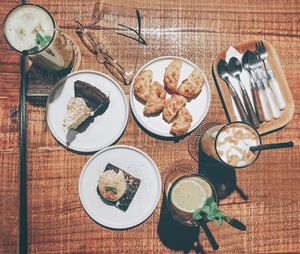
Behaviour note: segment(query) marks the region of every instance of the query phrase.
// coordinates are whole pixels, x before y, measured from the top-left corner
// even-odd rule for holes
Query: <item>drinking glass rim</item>
[[[247,123],[240,121],[234,121],[228,123],[223,126],[222,127],[218,132],[215,139],[214,144],[214,148],[218,157],[220,161],[223,165],[228,166],[232,168],[234,168],[241,169],[251,165],[257,160],[259,156],[261,151],[260,150],[255,154],[257,154],[255,159],[249,164],[242,166],[233,166],[229,164],[222,160],[222,159],[218,152],[217,147],[217,140],[219,135],[223,130],[224,129],[230,125],[235,124],[243,124],[249,126],[256,134],[259,140],[259,146],[261,143],[261,137],[256,129],[251,125]]]
[[[183,175],[179,177],[179,178],[174,181],[168,192],[167,202],[168,206],[171,201],[171,194],[174,187],[178,182],[184,178],[193,177],[199,177],[201,178],[209,184],[212,190],[213,194],[214,200],[217,204],[219,207],[219,197],[217,192],[210,179],[209,179],[205,176],[202,174],[193,173],[189,173],[184,175]]]
[[[34,6],[38,7],[46,12],[50,17],[52,21],[53,27],[53,34],[51,39],[47,45],[39,51],[29,54],[27,55],[34,55],[40,53],[45,50],[47,49],[54,39],[56,32],[56,25],[54,19],[48,10],[41,6],[41,5],[31,3],[28,3],[24,4],[20,4],[11,9],[6,16],[3,22],[2,31],[4,35],[4,37],[6,41],[12,49],[19,53],[23,55],[23,51],[21,51],[12,46],[8,39],[7,38],[4,30],[7,19],[12,12],[19,8],[23,6]]]

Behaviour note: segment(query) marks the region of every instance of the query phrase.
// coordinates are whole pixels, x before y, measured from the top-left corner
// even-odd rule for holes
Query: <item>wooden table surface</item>
[[[248,196],[248,200],[243,199],[236,191],[221,201],[221,208],[247,224],[247,232],[240,232],[226,225],[219,227],[216,222],[209,224],[221,248],[216,253],[300,253],[300,171],[299,141],[300,115],[298,110],[300,105],[300,0],[264,1],[256,0],[198,1],[194,0],[182,1],[167,0],[163,1],[128,1],[116,0],[106,2],[104,7],[123,23],[134,24],[134,9],[138,7],[143,17],[143,33],[149,45],[141,48],[137,67],[156,57],[167,55],[175,55],[184,57],[195,63],[206,72],[212,91],[212,100],[207,119],[220,119],[225,121],[224,112],[212,79],[211,66],[214,58],[218,52],[235,43],[252,39],[265,39],[272,43],[278,53],[294,99],[296,108],[294,118],[285,128],[263,137],[263,143],[292,140],[297,145],[292,149],[263,152],[256,163],[244,170],[236,171],[237,183],[240,189]],[[28,232],[30,253],[158,253],[185,252],[213,253],[203,233],[199,235],[187,230],[174,230],[172,226],[164,223],[165,205],[161,199],[158,206],[150,218],[136,228],[120,231],[107,229],[93,222],[84,211],[80,203],[78,192],[78,179],[83,166],[92,155],[81,155],[66,150],[53,138],[45,122],[45,108],[28,103]],[[9,48],[1,33],[0,38],[0,189],[0,253],[13,253],[17,252],[18,226],[18,114],[14,113],[18,107],[19,79],[19,55]],[[142,149],[156,162],[162,174],[173,161],[181,159],[192,159],[187,148],[187,138],[177,142],[159,140],[144,133],[130,115],[126,130],[118,144],[124,144]],[[45,6],[54,16],[60,27],[76,40],[82,50],[82,62],[81,69],[92,69],[107,72],[83,46],[75,35],[73,18],[77,15],[90,16],[93,9],[92,1],[84,0],[37,0],[32,2]],[[127,66],[132,66],[133,62],[132,52],[136,49],[124,50],[124,41],[112,35],[109,42],[116,56]],[[2,0],[0,14],[1,28],[6,13],[20,2],[15,0]],[[194,249],[193,242],[198,239],[202,247]],[[31,77],[29,84],[40,81]],[[130,87],[122,86],[127,94]]]

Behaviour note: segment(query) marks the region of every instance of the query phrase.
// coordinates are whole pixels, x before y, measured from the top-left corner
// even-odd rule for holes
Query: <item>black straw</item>
[[[221,218],[225,219],[223,220],[233,227],[237,229],[242,231],[246,231],[246,225],[244,224],[240,221],[234,218],[232,218],[228,216],[225,216]]]
[[[201,219],[197,221],[198,225],[202,228],[210,244],[213,249],[213,250],[217,250],[219,247],[219,246],[211,232],[206,223],[203,219]]]
[[[249,147],[250,151],[267,150],[274,149],[284,148],[293,147],[294,145],[292,141],[288,141],[288,142],[275,143],[271,144],[266,144],[254,146]]]
[[[19,106],[19,253],[26,254],[28,251],[28,244],[27,239],[28,241],[27,230],[27,166],[26,133],[26,93],[27,89],[26,70],[26,57],[21,54],[20,66],[21,74]]]

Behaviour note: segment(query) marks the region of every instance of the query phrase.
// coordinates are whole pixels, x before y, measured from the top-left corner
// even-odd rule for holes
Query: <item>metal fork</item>
[[[256,43],[256,47],[258,55],[262,61],[263,61],[265,70],[267,74],[268,79],[270,86],[273,91],[275,98],[277,104],[280,110],[283,110],[286,106],[286,104],[281,91],[277,80],[273,72],[268,60],[268,53],[263,41],[259,41]]]
[[[258,41],[256,44],[256,46],[257,52],[261,60],[263,60],[265,67],[266,71],[267,70],[271,69],[271,67],[268,61],[268,53],[262,41]]]
[[[251,52],[251,53],[249,57],[249,64],[251,68],[254,72],[255,73],[254,78],[257,83],[259,91],[258,91],[261,102],[265,120],[269,122],[272,118],[276,119],[279,118],[281,113],[280,112],[279,108],[276,103],[275,100],[273,93],[268,83],[266,73],[263,69],[264,64],[262,60],[258,58],[258,56],[256,52]]]

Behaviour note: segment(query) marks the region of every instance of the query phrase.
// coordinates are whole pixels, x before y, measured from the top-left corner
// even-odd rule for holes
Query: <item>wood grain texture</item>
[[[283,129],[262,138],[264,143],[288,140],[292,140],[297,144],[293,149],[278,151],[267,151],[262,154],[256,163],[247,169],[236,171],[237,184],[249,198],[245,202],[236,191],[221,201],[221,208],[246,224],[248,231],[240,232],[226,225],[220,228],[213,222],[210,227],[220,245],[219,253],[300,253],[300,231],[299,170],[300,114],[298,110],[300,103],[300,52],[299,1],[236,1],[232,0],[224,1],[157,1],[129,1],[114,0],[105,2],[105,11],[115,13],[107,16],[119,19],[123,23],[135,25],[134,9],[139,8],[143,17],[143,33],[149,45],[139,50],[138,68],[153,58],[165,55],[176,55],[184,57],[196,63],[206,74],[212,89],[211,107],[207,118],[225,120],[224,112],[212,79],[211,67],[216,54],[231,45],[251,39],[264,39],[273,44],[279,56],[295,102],[295,114],[293,120]],[[185,238],[173,240],[171,244],[166,240],[167,235],[175,237],[181,233],[161,229],[162,222],[159,218],[164,216],[165,204],[162,199],[152,216],[143,224],[133,229],[122,231],[109,230],[98,225],[89,218],[81,207],[78,192],[78,180],[82,167],[91,155],[81,155],[70,152],[61,147],[52,136],[45,122],[45,108],[28,104],[28,206],[29,246],[30,253],[167,253],[189,251],[194,254],[193,241],[192,235],[187,234]],[[10,50],[1,33],[0,40],[0,161],[1,168],[0,179],[0,253],[15,253],[17,248],[18,140],[17,116],[11,114],[18,106],[19,71],[17,54]],[[191,158],[187,149],[187,139],[176,142],[158,140],[144,133],[130,116],[126,131],[118,143],[137,147],[149,154],[157,164],[162,173],[174,160]],[[76,40],[82,51],[82,69],[92,69],[109,73],[102,65],[97,64],[94,57],[84,48],[75,34],[73,18],[77,15],[90,16],[94,7],[89,0],[38,0],[33,2],[43,5],[52,13],[60,27]],[[133,65],[133,52],[138,48],[132,44],[124,45],[124,41],[115,35],[106,36],[103,31],[93,31],[99,36],[103,37],[113,50],[115,56],[129,68]],[[2,1],[0,13],[1,26],[5,15],[18,1]],[[199,240],[206,253],[213,253],[205,237],[200,233]],[[28,82],[40,82],[33,77]],[[122,86],[127,94],[130,87]]]
[[[17,54],[10,50],[4,39],[2,32],[0,34],[0,166],[0,215],[0,253],[17,253],[18,225],[18,127],[17,114],[14,113],[18,108],[18,101],[19,81],[20,77],[19,72],[19,57]],[[4,17],[9,10],[20,2],[18,1],[7,1],[9,0],[1,2],[0,16],[1,32]]]

